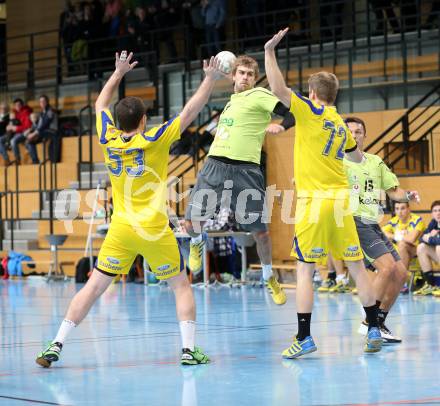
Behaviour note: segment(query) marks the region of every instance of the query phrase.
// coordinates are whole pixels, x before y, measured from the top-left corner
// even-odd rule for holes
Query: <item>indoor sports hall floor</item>
[[[272,304],[264,290],[259,288],[195,288],[198,307],[198,343],[212,358],[212,364],[193,367],[180,367],[179,362],[180,341],[172,294],[166,287],[120,284],[111,286],[88,317],[66,343],[61,360],[48,370],[35,365],[34,357],[45,343],[54,336],[70,299],[78,287],[72,282],[56,282],[47,284],[42,280],[0,282],[1,309],[0,405],[182,405],[186,406],[273,405],[361,405],[440,404],[440,299],[429,297],[416,298],[401,296],[389,319],[389,326],[405,340],[402,345],[385,347],[381,354],[366,355],[362,352],[363,338],[355,333],[362,318],[358,298],[349,294],[337,295],[320,294],[315,304],[312,328],[319,351],[299,360],[283,361],[279,354],[289,343],[296,329],[296,316],[294,308],[294,291],[288,291],[288,303],[282,308]]]

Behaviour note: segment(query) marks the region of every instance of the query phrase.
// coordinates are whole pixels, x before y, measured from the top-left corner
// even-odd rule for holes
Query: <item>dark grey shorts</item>
[[[196,184],[191,192],[190,199],[185,215],[185,219],[193,221],[205,221],[214,216],[220,208],[229,207],[235,214],[235,218],[241,229],[248,231],[267,231],[267,225],[265,202],[265,191],[264,178],[260,168],[257,164],[229,164],[209,157],[198,175]]]
[[[355,222],[361,246],[365,257],[364,261],[367,267],[371,267],[373,262],[378,258],[385,254],[390,253],[393,257],[395,261],[400,261],[400,256],[394,248],[392,244],[385,235],[378,224],[371,224],[363,222],[360,217],[354,217]]]

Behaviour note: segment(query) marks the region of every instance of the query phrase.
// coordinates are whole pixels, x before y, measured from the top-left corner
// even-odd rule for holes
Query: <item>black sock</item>
[[[297,313],[298,321],[298,333],[296,337],[300,341],[304,340],[307,336],[310,336],[311,313]]]
[[[336,280],[336,271],[332,271],[328,272],[328,279],[332,280]]]
[[[434,274],[432,270],[431,271],[425,272],[423,273],[423,277],[428,284],[432,286],[434,286],[435,285]]]
[[[388,314],[388,312],[381,309],[379,309],[378,312],[378,321],[379,325],[385,324],[384,323],[386,318]]]
[[[376,305],[373,305],[368,307],[364,307],[364,308],[366,315],[366,319],[368,324],[368,328],[369,330],[373,327],[378,327],[378,309]]]

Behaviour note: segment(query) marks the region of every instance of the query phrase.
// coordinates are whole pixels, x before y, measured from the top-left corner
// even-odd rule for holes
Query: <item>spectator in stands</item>
[[[14,100],[14,109],[13,111],[17,120],[19,120],[19,124],[9,123],[6,130],[11,133],[11,146],[14,153],[16,159],[19,164],[21,160],[19,148],[19,144],[24,142],[26,139],[24,132],[32,126],[32,123],[30,119],[30,114],[32,113],[32,109],[28,106],[24,104],[23,100],[19,98]]]
[[[398,20],[394,11],[393,5],[391,1],[375,0],[369,0],[369,4],[370,4],[375,15],[376,21],[376,25],[375,29],[371,35],[384,35],[387,22],[389,22],[393,33],[397,33],[400,32],[400,28]]]
[[[204,17],[205,31],[208,55],[215,55],[221,50],[220,41],[220,31],[225,24],[226,14],[225,0],[201,0],[202,12],[202,16]]]
[[[416,256],[418,241],[420,236],[425,228],[424,224],[421,217],[415,214],[411,213],[409,203],[403,202],[396,202],[394,207],[395,209],[395,215],[382,229],[385,234],[388,238],[395,246],[406,269],[408,269],[411,259]]]
[[[123,6],[122,0],[107,0],[105,7],[104,17],[103,21],[107,26],[107,35],[111,37],[115,37],[119,35],[121,20],[121,14]]]
[[[190,58],[193,59],[205,58],[209,55],[206,54],[198,55],[197,50],[200,45],[203,41],[204,31],[204,19],[202,15],[202,10],[201,6],[200,1],[196,0],[187,0],[182,3],[183,24],[189,27],[188,38],[187,36],[186,40],[189,45]]]
[[[9,108],[6,103],[2,102],[0,105],[0,155],[3,157],[5,166],[9,164],[9,160],[6,148],[7,136],[7,131],[6,129],[8,125],[10,120],[9,113]]]
[[[440,288],[436,286],[433,271],[433,262],[440,264],[440,200],[432,202],[431,209],[432,219],[425,231],[420,239],[420,243],[417,248],[417,253],[419,262],[422,269],[422,273],[425,283],[423,287],[413,294],[440,296]]]
[[[51,139],[51,148],[55,148],[56,141],[54,139],[57,135],[55,127],[56,121],[56,115],[49,102],[49,98],[45,95],[41,95],[39,98],[39,103],[41,110],[36,123],[27,136],[26,147],[30,155],[33,164],[38,164],[39,162],[36,146],[39,142],[49,139]]]
[[[433,0],[432,3],[431,10],[425,23],[423,27],[425,29],[431,29],[436,27],[440,27],[440,0]]]

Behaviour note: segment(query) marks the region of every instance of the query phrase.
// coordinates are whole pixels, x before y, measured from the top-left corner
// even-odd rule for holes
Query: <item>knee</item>
[[[417,247],[417,255],[424,254],[426,251],[426,244],[422,243],[420,243]]]
[[[259,231],[261,232],[257,232],[253,233],[253,238],[254,236],[255,241],[262,243],[269,243],[270,241],[270,235],[268,231]]]
[[[395,265],[395,279],[399,281],[398,282],[403,284],[407,280],[408,276],[408,272],[403,263],[400,262]]]

